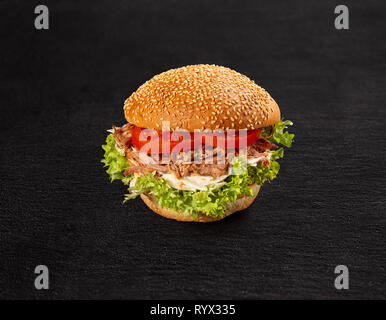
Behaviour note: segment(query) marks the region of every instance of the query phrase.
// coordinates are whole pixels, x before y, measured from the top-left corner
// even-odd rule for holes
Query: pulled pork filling
[[[167,160],[163,157],[161,162],[161,156],[157,156],[153,155],[149,156],[139,152],[132,144],[131,137],[132,139],[131,124],[127,124],[120,128],[113,126],[113,133],[117,148],[126,158],[130,164],[130,167],[126,169],[124,173],[126,176],[132,173],[139,173],[146,174],[155,171],[162,173],[173,173],[178,179],[192,175],[210,176],[217,178],[228,173],[229,169],[232,165],[231,161],[232,157],[238,156],[238,150],[231,156],[225,158],[225,150],[218,148],[205,149],[204,145],[201,150],[196,150],[177,154],[167,155]],[[277,148],[277,146],[266,139],[261,137],[256,141],[247,147],[247,161],[251,160],[255,165],[259,162],[265,167],[270,165],[271,148]],[[202,159],[201,163],[194,163],[192,159],[197,159],[197,153],[199,153],[199,158]],[[210,161],[206,160],[213,159]]]

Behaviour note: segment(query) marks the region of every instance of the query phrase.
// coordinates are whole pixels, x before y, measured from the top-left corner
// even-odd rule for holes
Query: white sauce
[[[223,175],[217,178],[214,178],[210,176],[206,176],[194,175],[184,177],[180,179],[176,178],[175,174],[161,174],[162,178],[169,183],[171,187],[181,190],[191,190],[189,191],[201,190],[203,191],[208,190],[208,186],[214,186],[219,187],[225,184],[224,180],[229,176],[229,174]]]
[[[120,148],[117,144],[118,143],[115,143],[115,147],[116,149],[120,154],[124,156],[125,154],[124,148]]]
[[[247,159],[247,163],[251,166],[256,166],[258,162],[264,159],[265,158],[270,159],[270,158],[272,154],[269,152],[267,156],[262,156],[254,158],[249,158]]]

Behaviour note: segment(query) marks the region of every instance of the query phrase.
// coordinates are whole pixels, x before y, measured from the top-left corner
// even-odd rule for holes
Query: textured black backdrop
[[[1,143],[0,297],[7,298],[288,298],[386,298],[385,140],[384,135],[385,104],[386,4],[381,1],[344,1],[350,10],[350,30],[338,31],[333,25],[336,1],[66,1],[44,2],[50,8],[50,30],[38,32],[34,27],[34,8],[37,2],[0,1],[1,49],[0,63]],[[100,162],[103,153],[100,148],[112,123],[123,124],[122,102],[142,83],[156,74],[170,68],[197,63],[212,63],[228,66],[249,76],[269,91],[279,104],[283,115],[295,122],[296,143],[286,154],[279,177],[271,184],[265,185],[257,200],[248,210],[214,224],[186,224],[167,220],[153,213],[138,199],[122,205],[125,188],[119,182],[110,184]],[[350,272],[350,290],[341,292],[334,289],[334,267],[340,264],[348,265]],[[50,291],[34,290],[34,266],[46,264],[50,271]]]

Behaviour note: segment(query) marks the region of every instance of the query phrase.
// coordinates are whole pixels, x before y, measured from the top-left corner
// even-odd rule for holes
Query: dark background
[[[1,1],[0,90],[1,121],[0,298],[70,299],[78,298],[171,299],[296,298],[386,298],[385,140],[384,135],[386,72],[386,6],[384,1],[344,1],[350,10],[350,30],[337,31],[334,27],[334,9],[339,1],[44,1],[50,10],[50,29],[39,31],[34,28],[34,7],[41,2]],[[296,143],[286,153],[279,176],[273,183],[265,185],[254,204],[248,209],[218,223],[208,224],[181,223],[165,219],[153,213],[138,199],[122,205],[124,186],[118,182],[111,184],[100,161],[107,128],[124,123],[123,102],[138,86],[156,74],[171,68],[196,63],[212,63],[227,66],[247,75],[269,91],[279,104],[284,117],[293,121]],[[34,267],[40,264],[48,265],[50,272],[50,290],[37,291],[34,287]],[[334,267],[341,264],[347,265],[350,272],[350,290],[338,291],[334,288]]]

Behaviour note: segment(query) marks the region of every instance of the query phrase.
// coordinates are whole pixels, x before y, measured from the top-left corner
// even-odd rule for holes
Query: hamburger
[[[220,220],[233,213],[245,209],[251,205],[263,184],[271,181],[277,176],[280,166],[277,160],[284,155],[283,147],[291,147],[294,135],[285,130],[293,123],[282,119],[279,107],[269,93],[246,76],[228,68],[215,65],[191,65],[167,71],[157,75],[142,85],[125,101],[123,109],[127,123],[120,127],[113,126],[109,131],[106,142],[102,147],[105,152],[103,162],[112,181],[121,180],[128,189],[124,202],[139,196],[152,211],[164,217],[181,221],[211,222]]]

